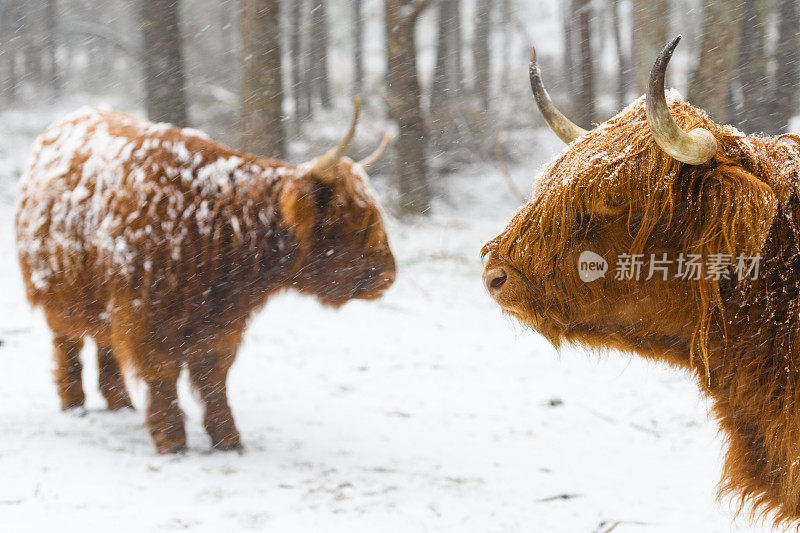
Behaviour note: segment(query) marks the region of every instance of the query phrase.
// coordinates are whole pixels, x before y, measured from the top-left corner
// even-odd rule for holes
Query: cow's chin
[[[327,292],[318,292],[313,294],[323,306],[337,310],[349,302],[356,300],[367,301],[373,301],[382,298],[391,284],[387,284],[382,286],[372,288],[365,290],[359,290],[355,289],[344,294],[334,294]]]
[[[636,347],[640,344],[623,333],[631,330],[620,326],[589,324],[565,318],[556,313],[544,310],[538,313],[528,312],[520,312],[516,310],[503,309],[505,315],[516,320],[526,327],[538,333],[557,349],[565,345],[570,345],[599,350],[614,349],[625,351],[635,351]]]
[[[550,325],[540,326],[537,330],[557,348],[564,344],[573,345],[600,351],[613,350],[629,353],[635,353],[646,358],[665,362],[677,367],[684,367],[689,363],[688,356],[691,338],[681,334],[669,333],[649,328],[641,328],[634,325],[618,323],[575,323],[567,327]]]
[[[506,316],[515,320],[523,326],[536,332],[542,336],[552,344],[556,349],[560,348],[563,343],[570,342],[571,333],[570,329],[562,319],[558,318],[552,313],[546,311],[536,312],[532,309],[508,308],[504,307],[503,312]]]

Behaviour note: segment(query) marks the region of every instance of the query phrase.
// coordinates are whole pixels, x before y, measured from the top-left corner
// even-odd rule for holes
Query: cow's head
[[[339,306],[353,298],[372,299],[379,297],[395,280],[395,261],[389,245],[383,214],[366,172],[381,158],[390,140],[387,133],[378,149],[363,161],[355,162],[345,156],[354,138],[360,112],[360,102],[357,98],[352,125],[343,140],[325,154],[299,167],[299,174],[290,187],[285,188],[280,200],[281,208],[302,251],[292,282],[297,290],[315,295],[325,304]]]
[[[706,279],[707,267],[700,278],[678,276],[679,262],[696,253],[706,267],[716,253],[733,259],[756,257],[762,250],[774,218],[779,194],[765,139],[744,136],[730,126],[720,126],[672,92],[665,97],[664,72],[680,37],[666,46],[653,67],[647,93],[611,119],[586,132],[566,119],[553,105],[543,87],[534,52],[529,73],[537,104],[551,127],[569,146],[543,170],[528,204],[521,208],[503,233],[484,245],[484,284],[505,312],[540,332],[556,346],[566,341],[601,347],[617,348],[670,358],[674,363],[686,363],[686,353],[707,356],[706,347],[726,299],[740,297],[749,285],[748,280],[731,272],[731,279]],[[668,271],[665,279],[660,263],[652,262],[654,275],[649,279],[652,258],[663,260],[666,256]],[[635,276],[635,265],[641,262],[639,276]]]

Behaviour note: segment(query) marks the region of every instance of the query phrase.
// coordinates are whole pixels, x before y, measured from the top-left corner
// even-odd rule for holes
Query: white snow
[[[157,457],[143,424],[144,386],[130,383],[137,412],[108,413],[97,389],[93,347],[84,351],[87,414],[82,417],[61,413],[51,375],[49,334],[41,314],[29,311],[15,259],[12,223],[13,172],[23,165],[17,152],[0,150],[0,307],[3,311],[0,398],[0,531],[197,531],[358,532],[475,531],[590,532],[762,531],[741,518],[734,523],[729,505],[715,502],[715,488],[720,472],[722,442],[708,416],[708,406],[687,376],[617,353],[600,356],[569,348],[558,356],[544,340],[503,317],[481,286],[480,246],[501,231],[517,206],[493,170],[449,177],[450,203],[438,202],[433,219],[415,224],[390,223],[390,236],[399,264],[397,284],[378,302],[352,302],[337,312],[320,307],[314,300],[289,293],[273,299],[253,321],[229,380],[230,401],[247,449],[244,455],[210,452],[197,403],[183,380],[181,394],[191,449],[182,457]],[[561,147],[545,131],[535,152],[551,156]],[[526,189],[534,173],[517,167],[513,176]],[[525,163],[527,169],[537,169],[544,160],[538,157]]]

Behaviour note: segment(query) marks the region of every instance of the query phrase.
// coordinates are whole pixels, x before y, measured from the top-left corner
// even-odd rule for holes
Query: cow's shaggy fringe
[[[608,346],[630,349],[695,372],[702,389],[714,399],[714,412],[727,436],[728,450],[719,495],[737,495],[740,509],[749,502],[754,517],[771,515],[776,525],[800,524],[800,327],[800,258],[797,185],[800,174],[800,138],[793,135],[774,137],[745,136],[732,127],[717,125],[705,114],[671,93],[668,98],[671,114],[685,132],[698,127],[709,129],[718,141],[719,150],[710,162],[697,166],[683,165],[658,148],[647,125],[643,96],[619,114],[571,143],[541,174],[529,203],[518,212],[504,233],[485,246],[484,251],[506,259],[535,285],[542,280],[559,284],[552,292],[566,296],[559,302],[548,301],[559,324],[558,333],[550,335],[540,323],[538,328],[556,345],[565,340],[599,347]],[[595,244],[598,238],[592,234],[592,218],[615,212],[627,217],[628,235],[620,235],[618,242],[602,243],[604,250],[614,249],[624,242],[632,255],[662,249],[669,243],[685,254],[762,256],[758,279],[702,279],[691,281],[690,302],[682,312],[680,291],[663,295],[671,300],[655,302],[652,309],[660,328],[617,343],[612,336],[569,335],[570,324],[562,324],[586,287],[580,281],[556,274],[586,243]],[[686,336],[685,359],[678,355],[682,327],[693,323],[693,331]],[[665,332],[675,333],[675,347],[664,340]],[[615,298],[607,293],[597,297]]]

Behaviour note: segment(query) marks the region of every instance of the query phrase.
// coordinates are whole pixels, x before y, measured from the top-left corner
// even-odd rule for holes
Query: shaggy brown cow
[[[720,494],[736,495],[741,507],[749,503],[753,517],[772,514],[777,525],[800,521],[800,196],[800,137],[791,134],[778,137],[746,136],[730,126],[720,126],[672,92],[664,96],[664,73],[679,38],[668,44],[653,66],[647,94],[589,132],[579,129],[554,108],[542,86],[533,53],[530,78],[540,110],[568,147],[544,169],[529,203],[520,209],[504,232],[484,246],[486,288],[504,311],[539,332],[557,347],[565,342],[628,351],[690,371],[713,403],[714,413],[726,435],[728,445]],[[588,250],[617,265],[603,276],[603,263],[594,255],[594,266],[579,259]],[[685,276],[688,259],[705,268],[700,275]],[[637,258],[641,276],[628,275],[626,268]],[[597,269],[583,278],[580,268]]]
[[[249,316],[273,294],[288,287],[315,296],[324,304],[338,307],[352,298],[376,299],[392,284],[396,272],[381,211],[365,172],[381,156],[389,137],[371,157],[359,164],[343,157],[352,141],[359,113],[358,101],[351,129],[340,145],[311,162],[297,166],[238,152],[212,141],[197,131],[146,122],[118,112],[83,110],[48,129],[37,141],[29,164],[22,177],[16,220],[18,255],[30,303],[41,307],[54,336],[55,378],[63,409],[83,405],[80,353],[85,336],[95,339],[98,348],[100,389],[112,410],[131,405],[117,361],[134,370],[148,385],[147,423],[159,453],[177,452],[185,447],[184,425],[177,400],[176,381],[184,365],[205,406],[204,424],[215,449],[240,449],[240,438],[227,402],[226,380]]]

